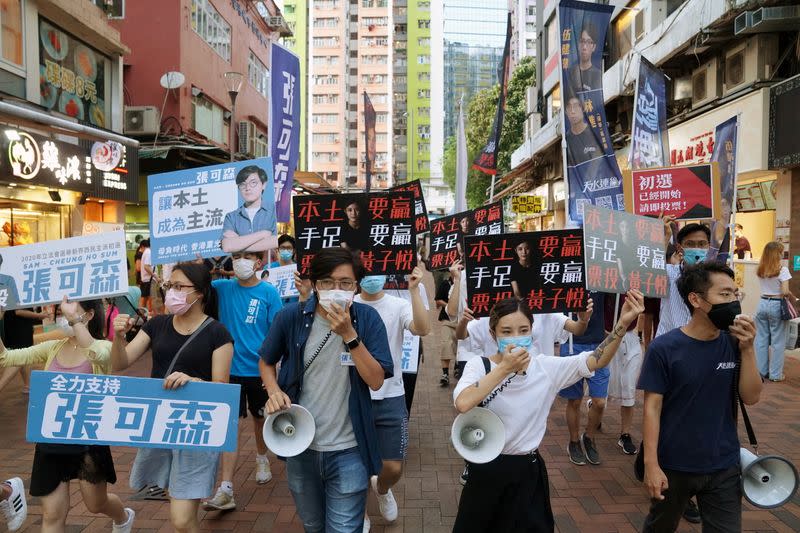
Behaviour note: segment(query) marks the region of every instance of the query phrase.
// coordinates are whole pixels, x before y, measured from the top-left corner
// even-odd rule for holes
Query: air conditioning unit
[[[721,96],[721,79],[719,75],[719,62],[717,57],[714,57],[693,71],[692,78],[692,110],[700,107],[707,103],[717,99]]]
[[[250,150],[251,140],[257,136],[257,129],[254,123],[248,120],[241,120],[238,124],[238,152],[245,154],[253,154]]]
[[[284,25],[284,18],[281,16],[270,16],[267,20],[268,26],[275,28],[280,27]]]
[[[157,107],[153,106],[126,106],[124,109],[124,124],[123,131],[126,134],[141,135],[155,135],[159,130],[159,115]]]
[[[724,94],[728,95],[755,82],[768,80],[772,75],[776,63],[778,59],[778,36],[774,34],[758,34],[748,39],[729,51],[725,53],[724,80]]]

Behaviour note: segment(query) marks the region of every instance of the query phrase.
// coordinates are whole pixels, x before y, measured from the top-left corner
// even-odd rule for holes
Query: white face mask
[[[67,319],[62,315],[57,318],[55,322],[56,326],[61,329],[64,334],[68,336],[74,336],[74,328],[69,324]]]
[[[255,261],[250,259],[241,258],[233,260],[233,269],[236,277],[242,281],[248,280],[255,275]]]
[[[351,302],[354,296],[354,291],[348,291],[335,289],[333,290],[318,290],[320,305],[328,312],[332,312],[331,303],[335,303],[344,310],[346,308],[347,304]]]

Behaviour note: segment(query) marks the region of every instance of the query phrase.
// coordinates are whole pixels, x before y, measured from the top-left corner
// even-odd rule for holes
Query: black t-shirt
[[[218,259],[212,257],[204,260],[204,264],[209,271],[209,272],[215,269],[220,269],[229,272],[233,270],[232,259],[230,256],[226,256],[226,257]],[[212,276],[212,280],[221,279],[226,277],[219,273],[213,273]]]
[[[23,317],[17,314],[16,310],[10,310],[5,313],[3,317],[4,343],[8,349],[12,349],[27,348],[33,345],[33,340],[34,326],[38,321],[35,319]]]
[[[174,367],[173,372],[179,372],[208,381],[212,381],[212,355],[214,350],[228,343],[232,343],[233,339],[225,327],[219,322],[215,320],[209,324],[197,335],[180,355]],[[173,315],[158,315],[146,322],[141,329],[150,337],[153,360],[151,377],[159,379],[163,378],[174,356],[189,336],[178,333],[175,329],[172,321]]]
[[[534,287],[534,282],[539,273],[534,265],[527,267],[522,266],[517,260],[511,266],[511,281],[516,282],[522,299],[528,299],[531,291]]]
[[[449,295],[452,284],[451,280],[445,279],[438,285],[434,300],[438,301],[442,301],[449,302]],[[441,308],[438,318],[439,321],[448,321],[450,320],[446,312],[446,308]]]
[[[583,335],[573,335],[573,343],[594,345],[602,342],[606,336],[604,326],[605,328],[605,300],[606,294],[598,292],[590,292],[590,296],[593,301],[593,313],[590,318],[587,328]]]
[[[592,66],[585,70],[580,69],[580,65],[577,65],[571,70],[570,75],[572,83],[572,87],[579,91],[587,91],[600,89],[602,85],[602,73],[599,68]]]
[[[569,129],[567,133],[567,144],[568,166],[574,166],[586,162],[599,157],[603,155],[603,151],[591,128],[587,126],[580,134],[575,134]]]
[[[342,231],[340,240],[342,244],[346,244],[351,251],[358,250],[367,250],[369,247],[369,239],[368,230],[362,226],[361,228],[357,229],[353,228],[347,223],[342,226]]]

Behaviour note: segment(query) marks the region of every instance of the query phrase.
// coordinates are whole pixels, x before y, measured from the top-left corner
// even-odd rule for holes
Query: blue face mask
[[[293,253],[295,253],[291,250],[282,249],[280,250],[279,251],[279,255],[280,259],[286,262],[287,261],[291,261],[293,257]]]
[[[694,265],[699,263],[704,262],[707,256],[708,250],[704,248],[684,248],[683,255],[683,260],[685,264],[690,265]]]
[[[367,293],[373,295],[378,293],[382,291],[384,287],[386,280],[386,275],[374,275],[372,276],[367,276],[362,279],[360,283],[361,288]]]
[[[500,353],[505,353],[506,348],[510,345],[514,345],[516,348],[520,348],[529,349],[532,344],[532,337],[529,335],[525,336],[516,336],[497,338],[498,349]]]

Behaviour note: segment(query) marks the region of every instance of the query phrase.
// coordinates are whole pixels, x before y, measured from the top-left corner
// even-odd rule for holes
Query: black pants
[[[420,339],[417,367],[417,373],[403,373],[402,377],[404,386],[405,398],[407,410],[410,417],[416,385],[417,377],[420,370],[419,366],[423,353],[423,346],[422,339]]]
[[[702,519],[702,532],[708,533],[741,531],[742,498],[740,465],[725,470],[707,474],[692,474],[668,470],[664,470],[669,488],[664,492],[665,500],[652,500],[650,509],[643,528],[644,533],[672,533],[677,529],[684,510],[690,498],[696,496],[699,509]]]
[[[501,455],[489,463],[483,464],[469,464],[469,474],[467,483],[462,492],[453,532],[458,533],[474,532],[478,533],[493,532],[516,533],[529,532],[542,533],[554,531],[554,520],[549,497],[549,484],[546,467],[542,458],[537,452],[531,455]]]

